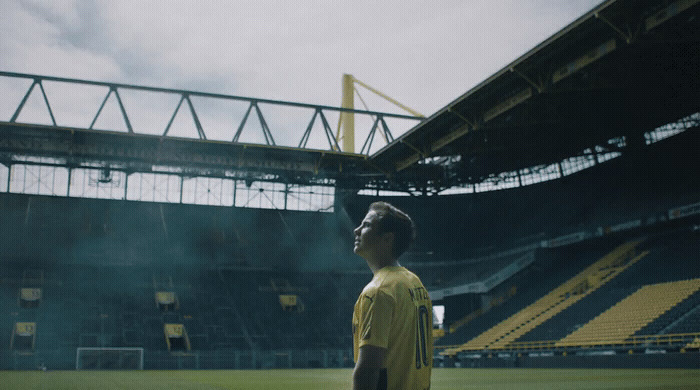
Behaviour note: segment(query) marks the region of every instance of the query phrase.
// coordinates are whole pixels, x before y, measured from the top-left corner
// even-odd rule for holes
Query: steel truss
[[[372,127],[364,144],[370,145],[378,127],[391,134],[384,118],[422,120],[413,116],[337,107],[182,90],[7,72],[0,72],[0,77],[29,81],[16,106],[9,107],[12,114],[8,122],[0,118],[0,162],[7,170],[0,172],[6,192],[10,192],[10,177],[14,167],[25,170],[28,175],[36,174],[31,169],[45,174],[41,167],[68,170],[68,184],[60,184],[55,191],[42,187],[42,191],[49,195],[70,196],[71,174],[86,169],[120,172],[126,182],[133,173],[176,176],[181,184],[190,178],[210,178],[226,181],[245,182],[248,188],[253,183],[282,184],[287,188],[310,186],[332,186],[343,177],[377,169],[369,164],[369,146],[359,154],[342,152],[328,120],[328,114],[359,114],[371,119]],[[63,125],[57,118],[55,107],[88,97],[88,91],[73,98],[65,90],[57,97],[45,89],[46,83],[77,86],[97,87],[105,91],[101,102],[82,125],[71,127]],[[154,92],[173,100],[174,107],[164,128],[154,133],[151,127],[145,132],[134,125],[131,117],[142,112],[129,109],[129,96],[124,96],[125,91]],[[204,98],[213,105],[226,101],[247,102],[247,108],[239,124],[232,120],[230,138],[221,141],[221,134],[209,137],[198,108],[199,98]],[[303,112],[300,121],[285,120],[293,134],[302,134],[295,144],[279,145],[263,110],[272,106],[292,108]],[[173,125],[181,109],[190,114],[196,132],[191,139],[173,135]],[[99,119],[104,116],[109,99],[116,100],[116,121],[123,121],[123,129],[98,129]],[[259,122],[263,141],[259,143],[240,141],[252,114]],[[21,113],[29,107],[30,97],[34,109],[45,107],[49,119],[42,124],[42,118],[28,118]],[[325,132],[326,149],[307,148],[315,128]],[[128,188],[124,182],[120,197],[126,200]],[[302,123],[307,111],[312,116],[307,124]],[[92,100],[100,95],[89,95]],[[31,187],[38,184],[28,181]]]
[[[84,128],[92,131],[107,102],[113,93],[117,101],[123,121],[129,133],[135,132],[120,94],[120,90],[129,90],[153,92],[175,95],[180,97],[169,121],[162,133],[163,138],[167,136],[176,117],[184,102],[186,102],[193,119],[199,140],[207,140],[207,136],[195,106],[192,101],[191,97],[211,98],[221,100],[249,102],[247,110],[235,133],[231,139],[231,143],[238,143],[241,135],[252,111],[256,114],[260,122],[266,146],[276,146],[276,142],[259,105],[261,103],[277,106],[282,106],[314,110],[313,114],[298,143],[298,148],[302,149],[306,148],[316,118],[320,117],[328,144],[328,151],[341,151],[338,142],[330,127],[325,112],[351,113],[370,116],[375,119],[373,127],[364,143],[371,143],[377,123],[381,123],[388,132],[388,127],[384,119],[391,118],[421,121],[423,118],[415,116],[310,104],[202,92],[135,85],[93,81],[0,71],[0,76],[32,80],[31,84],[20,102],[14,111],[9,123],[17,123],[18,118],[35,87],[39,87],[53,126],[58,127],[50,101],[45,91],[43,83],[47,81],[91,86],[106,87],[108,90],[91,123]],[[369,148],[362,153],[369,156]]]

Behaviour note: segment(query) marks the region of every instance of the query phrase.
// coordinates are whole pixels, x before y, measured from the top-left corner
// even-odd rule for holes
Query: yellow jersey
[[[418,277],[404,267],[390,266],[381,269],[375,274],[371,282],[364,288],[355,305],[353,316],[353,336],[354,358],[356,363],[360,346],[369,345],[385,348],[386,352],[377,389],[414,390],[428,390],[430,386],[430,379],[433,360],[433,346],[432,325],[433,321],[432,304],[427,291]]]

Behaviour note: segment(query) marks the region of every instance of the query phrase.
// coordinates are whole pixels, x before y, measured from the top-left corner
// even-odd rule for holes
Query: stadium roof
[[[386,118],[420,120],[413,116],[264,99],[181,90],[73,79],[0,71],[0,76],[29,82],[24,98],[20,99],[9,122],[0,121],[0,163],[10,166],[15,163],[75,167],[88,166],[128,172],[160,172],[180,175],[243,179],[247,181],[271,181],[298,184],[328,183],[342,175],[344,170],[351,172],[361,172],[371,166],[366,155],[341,152],[327,118],[328,114],[347,112],[376,118],[382,121]],[[59,125],[51,107],[86,104],[86,91],[67,93],[66,86],[99,88],[106,94],[93,119],[75,127]],[[202,123],[203,105],[238,102],[243,117],[237,127],[229,126],[216,138],[209,138]],[[164,129],[152,123],[136,127],[132,123],[134,111],[144,99],[160,99],[173,96],[180,99]],[[296,147],[291,144],[277,144],[262,112],[275,109],[302,110],[303,120],[297,123],[294,118],[283,117],[297,132]],[[45,105],[48,123],[38,123],[35,117],[24,123],[19,120],[29,96],[44,97],[39,106]],[[191,134],[178,136],[169,131],[181,111],[192,119]],[[108,131],[96,124],[111,97],[112,108],[118,109],[115,121],[107,125]],[[323,132],[328,143],[325,149],[306,147],[315,127],[317,132]],[[265,143],[243,140],[240,134],[257,130],[262,134]],[[45,83],[61,84],[64,89],[50,99],[44,88]],[[121,95],[130,93],[131,105],[124,105]],[[134,93],[145,93],[140,100],[134,98]],[[256,121],[259,127],[246,125]],[[122,122],[122,130],[114,129]]]
[[[364,115],[417,119],[409,116],[204,93],[0,72],[4,76],[33,79],[27,97],[37,83],[44,94],[41,81],[86,84],[103,87],[109,91],[102,104],[114,93],[129,131],[103,131],[87,128],[58,127],[49,109],[53,126],[19,123],[15,121],[23,102],[11,122],[0,122],[0,163],[11,166],[15,155],[57,158],[53,164],[73,167],[90,164],[128,172],[149,172],[162,165],[176,174],[307,184],[322,183],[352,190],[367,188],[432,193],[452,187],[483,182],[501,173],[552,165],[568,158],[588,154],[619,152],[645,146],[645,133],[700,112],[700,28],[699,23],[700,0],[610,0],[604,2],[458,98],[371,156],[339,152],[324,112],[352,111]],[[117,92],[126,89],[180,96],[180,101],[163,134],[134,133]],[[208,139],[190,98],[212,98],[242,102],[249,108],[232,140],[223,141]],[[257,103],[302,108],[313,114],[297,147],[275,145]],[[198,139],[172,137],[167,132],[180,107],[189,107],[198,132]],[[268,145],[237,142],[246,119],[257,114]],[[330,146],[325,150],[305,148],[314,123],[325,131]]]
[[[566,158],[587,153],[614,151],[624,152],[625,148],[644,146],[644,133],[700,111],[700,29],[698,15],[700,9],[698,0],[660,1],[611,0],[604,2],[455,100],[373,155],[369,161],[384,173],[390,173],[386,188],[444,188],[465,183],[477,183],[498,173],[554,163]],[[383,178],[378,177],[376,186],[380,189]]]

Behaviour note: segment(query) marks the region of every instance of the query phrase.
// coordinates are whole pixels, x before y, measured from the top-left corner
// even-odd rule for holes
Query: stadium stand
[[[594,245],[583,243],[562,248],[538,249],[535,262],[529,267],[513,277],[511,281],[517,288],[517,293],[495,310],[487,310],[481,315],[475,318],[465,326],[460,327],[456,333],[448,334],[435,343],[439,346],[447,346],[460,344],[477,336],[496,324],[501,322],[532,304],[538,299],[566,281],[570,279],[622,243],[615,240],[606,239],[597,241]],[[444,300],[448,307],[454,306],[459,302],[465,302],[468,297],[461,295],[453,298],[449,297]],[[539,283],[530,283],[536,279]]]
[[[364,264],[351,256],[349,238],[353,226],[332,215],[289,213],[286,224],[292,229],[292,236],[275,210],[214,210],[204,207],[2,194],[2,226],[24,226],[28,199],[31,198],[31,217],[25,233],[35,237],[32,246],[16,229],[1,238],[10,253],[27,254],[5,260],[2,271],[2,307],[12,308],[2,317],[2,333],[8,348],[15,322],[37,322],[35,352],[17,367],[32,367],[39,359],[51,362],[51,367],[75,367],[74,348],[111,346],[111,347],[142,347],[147,350],[146,367],[177,367],[170,362],[164,332],[164,323],[183,323],[191,342],[191,353],[199,354],[202,367],[255,367],[252,351],[290,351],[304,348],[343,350],[345,355],[293,359],[291,365],[347,365],[351,331],[348,317],[358,293],[371,276]],[[436,227],[419,231],[419,242],[406,261],[433,288],[482,279],[521,255],[492,257],[492,254],[580,230],[593,232],[586,240],[558,247],[537,247],[532,264],[486,294],[446,297],[446,328],[480,308],[482,303],[505,297],[438,340],[438,350],[450,345],[461,345],[530,306],[624,243],[644,232],[649,238],[636,246],[639,253],[649,250],[649,254],[548,321],[541,314],[530,331],[522,326],[507,339],[511,346],[526,342],[558,341],[642,286],[698,277],[697,254],[700,249],[692,218],[677,222],[660,220],[663,210],[694,201],[692,185],[681,190],[652,185],[651,189],[643,189],[649,183],[641,171],[664,164],[664,152],[652,164],[632,155],[592,169],[600,171],[594,177],[583,171],[556,182],[478,195],[473,201],[466,194],[428,205],[422,199],[395,198],[389,200],[413,212],[419,225]],[[501,225],[512,217],[499,216],[501,206],[527,218],[532,203],[551,192],[564,194],[534,213],[563,212],[569,203],[566,199],[589,185],[589,180],[616,174],[624,167],[633,180],[647,181],[632,190],[645,196],[633,196],[623,189],[600,185],[600,192],[588,192],[588,207],[619,190],[620,206],[625,198],[638,203],[625,214],[613,205],[610,211],[591,216],[583,209],[565,227],[558,218],[535,218],[537,225],[526,219],[515,219],[516,231],[497,242]],[[671,335],[698,332],[697,292],[641,329],[634,336]],[[42,299],[36,308],[22,307],[18,301],[26,269],[43,270]],[[211,240],[211,230],[225,231],[226,226],[252,224],[289,239],[272,242],[241,229],[239,237]],[[452,223],[463,224],[493,215],[501,221],[465,236],[465,242],[442,235]],[[643,225],[630,233],[595,234],[599,226],[619,220],[656,217],[655,225]],[[163,311],[154,302],[157,291],[174,292],[180,309]],[[284,311],[278,298],[281,292],[296,295],[304,311]],[[350,215],[360,217],[366,204],[378,198],[358,196],[347,207]],[[341,266],[300,269],[299,265],[309,255],[314,265],[331,259]],[[166,221],[188,220],[187,224],[168,224],[167,236],[162,228],[161,207]],[[285,291],[274,291],[270,280],[286,279]],[[432,261],[454,262],[456,268],[423,265]],[[468,201],[478,205],[478,214],[459,208]],[[313,248],[306,249],[290,237],[302,237]],[[15,367],[14,358],[3,359],[6,368]],[[689,171],[676,180],[695,180]],[[682,344],[692,351],[693,338]],[[70,236],[61,225],[73,226]],[[473,243],[487,237],[483,247]],[[286,367],[289,361],[282,357],[279,363]],[[595,278],[584,282],[596,286]],[[662,141],[654,147],[667,148]],[[227,251],[238,255],[226,258]]]
[[[453,355],[462,351],[469,350],[496,349],[503,348],[516,339],[583,298],[630,265],[646,254],[635,255],[634,250],[638,242],[630,242],[620,246],[578,274],[522,310],[456,349],[447,349],[444,354]]]
[[[652,323],[638,332],[638,334],[654,334],[673,333],[680,334],[696,332],[700,327],[700,294],[696,293],[689,298],[677,306],[679,307],[668,313],[669,315],[664,314],[658,319],[667,322],[671,319],[673,320],[670,324],[664,327],[659,331],[654,330],[662,327],[657,323]],[[669,317],[671,318],[664,318],[664,316]]]
[[[697,317],[700,295],[698,283],[697,254],[700,248],[697,233],[691,228],[662,229],[647,236],[647,240],[637,243],[636,251],[642,255],[618,273],[618,277],[612,278],[564,310],[539,324],[513,341],[503,345],[493,344],[456,354],[469,361],[474,352],[518,351],[519,356],[526,351],[544,351],[566,355],[567,351],[587,350],[591,348],[620,347],[625,353],[634,351],[641,352],[660,348],[664,351],[683,351],[692,350],[698,330]],[[457,352],[441,339],[437,343],[446,346],[444,354]],[[492,327],[496,328],[501,322],[492,320]],[[605,324],[608,328],[596,327],[596,323]],[[642,297],[641,301],[633,300]]]
[[[681,302],[700,289],[700,279],[690,279],[692,280],[661,283],[642,287],[634,293],[623,299],[576,331],[558,341],[554,346],[586,346],[612,344],[622,344],[639,330],[671,308]]]
[[[37,321],[36,358],[49,356],[53,366],[72,367],[75,358],[59,358],[46,350],[69,351],[78,347],[135,346],[147,348],[149,354],[161,352],[168,353],[162,327],[171,320],[181,320],[191,340],[192,352],[213,354],[238,353],[240,367],[244,367],[251,347],[245,335],[247,331],[256,349],[282,351],[310,347],[347,349],[351,334],[347,317],[361,288],[371,276],[367,271],[301,271],[265,269],[238,265],[226,267],[194,266],[175,256],[173,266],[138,264],[138,256],[128,264],[91,263],[92,256],[79,262],[65,260],[55,263],[34,261],[31,268],[44,270],[42,300],[37,308],[22,308],[18,301],[18,293],[27,264],[20,262],[7,262],[3,269],[3,300],[17,315],[3,317],[5,340],[10,340],[13,318]],[[570,280],[628,240],[614,234],[562,247],[537,249],[534,263],[504,283],[502,293],[517,285],[515,294],[438,341],[443,345],[455,344],[455,340],[468,340],[534,303],[549,292]],[[640,285],[679,280],[681,275],[691,275],[698,248],[697,235],[690,231],[665,230],[666,234],[652,236],[638,246],[639,251],[650,250],[650,254],[578,302],[527,333],[516,341],[559,339],[546,332],[562,314],[568,313],[565,329],[571,331],[576,323],[583,323],[609,307],[594,301],[603,296],[618,302]],[[691,309],[692,303],[687,299],[673,309],[681,310],[663,326],[669,334],[697,332],[697,311],[682,312],[684,307]],[[161,311],[155,302],[155,295],[163,287],[177,295],[179,310]],[[484,261],[468,264],[475,270],[464,270],[477,277],[462,280],[476,280],[499,268],[501,263]],[[304,305],[304,311],[284,311],[279,301],[280,292],[294,293]],[[212,367],[232,367],[235,363],[222,360],[207,360],[203,354],[199,361]],[[170,241],[185,237],[171,226]],[[136,230],[158,224],[159,214],[154,214],[151,222]],[[154,288],[153,275],[167,281]],[[279,291],[274,291],[271,280],[285,279],[285,284],[275,283]],[[119,237],[119,229],[133,229],[133,225],[126,224],[121,228],[113,228]],[[287,366],[288,359],[280,356],[280,365]],[[157,363],[147,362],[146,367],[161,367]],[[468,313],[452,319],[453,324]],[[534,337],[539,330],[547,336]],[[686,348],[693,349],[691,339]],[[171,283],[163,275],[170,275]],[[581,310],[587,304],[590,310]],[[142,205],[136,208],[149,209]]]
[[[698,250],[697,239],[692,231],[674,229],[648,238],[641,246],[640,250],[648,250],[649,254],[586,298],[577,303],[517,340],[519,342],[529,342],[561,339],[612,306],[644,285],[699,277],[700,273],[689,265],[695,264]],[[638,332],[638,334],[656,334],[696,305],[691,297],[660,317]]]

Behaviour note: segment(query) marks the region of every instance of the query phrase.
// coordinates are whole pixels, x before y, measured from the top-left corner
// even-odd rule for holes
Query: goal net
[[[76,370],[87,369],[93,370],[104,369],[127,370],[143,370],[144,364],[144,349],[135,347],[78,347],[76,353]]]

